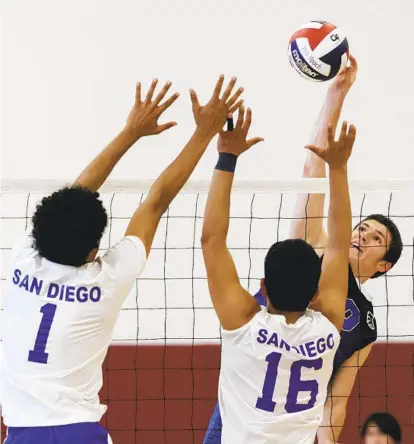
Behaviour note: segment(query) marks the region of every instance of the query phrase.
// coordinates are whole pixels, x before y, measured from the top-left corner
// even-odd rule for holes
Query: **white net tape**
[[[145,270],[125,302],[114,333],[114,342],[129,344],[141,343],[218,343],[220,336],[219,326],[209,297],[200,244],[200,236],[208,185],[207,181],[189,182],[163,217],[155,238],[152,251]],[[372,213],[382,213],[392,218],[401,230],[404,246],[403,254],[397,265],[385,276],[371,281],[364,285],[364,290],[373,296],[380,340],[414,341],[414,329],[411,324],[414,317],[413,293],[414,179],[389,179],[369,181],[351,181],[351,195],[354,223]],[[257,291],[263,272],[263,259],[268,248],[274,242],[288,237],[294,203],[299,192],[323,192],[327,190],[327,180],[311,180],[288,181],[236,181],[232,198],[231,221],[228,243],[244,286],[252,292]],[[42,196],[64,184],[53,181],[8,181],[2,183],[1,212],[1,279],[4,286],[5,268],[13,244],[28,225],[36,205]],[[120,239],[135,208],[145,197],[151,182],[132,182],[110,181],[102,190],[101,196],[109,215],[109,224],[101,244],[101,249],[105,250]]]

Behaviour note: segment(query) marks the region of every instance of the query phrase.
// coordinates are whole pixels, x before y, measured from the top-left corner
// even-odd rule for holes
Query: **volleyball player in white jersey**
[[[169,81],[154,99],[152,98],[158,81],[154,80],[145,99],[141,100],[141,85],[137,85],[135,103],[124,129],[88,166],[71,187],[64,188],[43,199],[33,216],[33,228],[27,232],[13,250],[3,298],[2,334],[3,342],[1,388],[2,413],[8,429],[7,444],[106,444],[110,439],[107,432],[98,424],[107,407],[100,405],[98,394],[102,384],[102,364],[111,340],[112,332],[121,307],[135,280],[143,270],[160,218],[189,177],[214,136],[222,129],[229,111],[241,105],[237,100],[242,92],[241,88],[232,94],[237,79],[232,79],[223,94],[222,89],[224,78],[220,76],[211,99],[204,107],[200,106],[195,93],[191,93],[196,129],[190,140],[179,155],[154,183],[145,201],[132,216],[123,239],[101,257],[97,256],[100,240],[107,223],[107,215],[97,192],[121,157],[142,137],[160,133],[173,126],[174,122],[158,125],[158,118],[177,99],[178,93],[162,103],[170,87]]]
[[[336,143],[331,126],[329,132],[329,148],[325,151],[313,146],[308,147],[329,164],[330,200],[328,222],[329,239],[322,264],[313,248],[303,240],[298,239],[276,242],[267,253],[261,288],[268,300],[267,307],[261,308],[255,299],[241,286],[234,263],[226,244],[229,221],[230,196],[237,157],[261,139],[246,140],[251,121],[251,112],[241,108],[235,130],[221,133],[218,145],[219,158],[211,184],[205,212],[202,236],[202,246],[211,297],[222,328],[222,357],[219,384],[219,403],[223,426],[221,444],[313,444],[322,415],[335,354],[340,340],[339,332],[343,325],[348,281],[348,258],[351,235],[351,212],[347,176],[347,162],[352,150],[356,131],[352,125],[348,132],[346,122],[342,127],[340,138]],[[307,308],[312,301],[320,311],[314,311]]]

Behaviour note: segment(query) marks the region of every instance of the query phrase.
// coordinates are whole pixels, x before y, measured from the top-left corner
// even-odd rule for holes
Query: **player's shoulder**
[[[367,311],[365,319],[365,323],[369,332],[369,336],[375,337],[375,341],[377,337],[377,324],[375,316],[373,310],[371,311]]]
[[[236,329],[231,330],[227,330],[223,328],[221,330],[223,340],[237,341],[241,339],[248,332],[252,330],[256,331],[262,328],[267,328],[270,319],[272,315],[268,312],[266,307],[259,305],[258,311],[254,314],[250,320],[243,325]]]
[[[349,308],[349,304],[355,305],[360,313],[363,314],[371,313],[371,316],[373,316],[374,310],[373,302],[373,298],[371,294],[365,289],[356,284],[353,288],[348,291],[347,300],[347,308]]]
[[[129,235],[121,238],[112,248],[133,248],[137,250],[145,249],[145,247],[143,241],[137,236],[133,235]]]
[[[357,292],[353,292],[353,294],[349,294],[346,303],[346,316],[343,327],[342,334],[344,341],[348,336],[347,342],[352,341],[354,344],[357,350],[359,350],[376,341],[378,336],[377,326],[372,299],[371,295],[364,290],[359,288]]]
[[[305,313],[305,315],[309,321],[309,326],[316,334],[317,330],[319,332],[333,333],[335,336],[339,336],[339,332],[336,326],[331,322],[326,315],[319,311],[308,308]]]
[[[365,333],[364,333],[370,343],[377,339],[377,324],[374,312],[373,299],[370,293],[365,290],[361,291],[363,299],[361,300],[360,307],[361,316],[363,317],[363,322]]]
[[[27,257],[35,255],[36,251],[34,247],[34,239],[32,235],[32,229],[27,229],[22,233],[14,244],[11,251],[11,260],[18,261],[22,259],[27,259]]]
[[[372,305],[372,296],[362,286],[354,275],[350,267],[349,275],[348,290],[348,296],[347,294],[348,299],[352,299],[356,303],[362,305]]]
[[[307,308],[304,315],[311,321],[315,321],[319,322],[326,323],[326,321],[330,322],[329,320],[321,311],[312,309],[313,308]]]
[[[368,345],[373,343],[377,340],[378,336],[377,322],[374,313],[373,309],[365,309],[360,311],[360,320],[359,329],[357,329],[357,336],[353,336],[358,346],[357,349],[360,350],[364,348]]]
[[[109,269],[124,274],[129,270],[139,274],[143,269],[147,259],[145,247],[141,239],[135,236],[125,236],[118,242],[109,248],[99,260],[101,261],[103,269]]]
[[[138,237],[130,235],[132,236],[126,236],[122,238],[116,243],[108,248],[108,249],[102,257],[104,261],[111,263],[114,261],[126,260],[130,260],[136,258],[136,257],[141,258],[144,254],[146,257],[145,251],[145,247],[142,241]]]

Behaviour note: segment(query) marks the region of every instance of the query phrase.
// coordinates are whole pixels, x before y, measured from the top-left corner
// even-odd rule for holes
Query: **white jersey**
[[[144,245],[138,237],[129,236],[124,238],[101,257],[81,267],[66,266],[54,263],[42,258],[32,246],[33,240],[27,232],[23,240],[13,248],[10,268],[3,293],[2,337],[3,341],[2,353],[0,402],[5,424],[11,427],[55,426],[83,422],[95,422],[100,420],[107,408],[100,404],[98,394],[102,386],[102,365],[112,338],[112,333],[122,305],[136,279],[145,267],[146,255]]]
[[[219,406],[223,425],[222,434],[222,444],[313,444],[318,427],[322,419],[324,403],[327,395],[327,387],[332,374],[334,356],[340,341],[339,333],[333,324],[321,313],[309,310],[293,324],[287,324],[284,315],[269,314],[264,306],[247,325],[233,331],[222,330],[222,354],[219,384]]]

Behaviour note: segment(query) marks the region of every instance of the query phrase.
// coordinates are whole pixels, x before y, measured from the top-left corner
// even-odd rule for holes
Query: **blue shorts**
[[[3,444],[93,444],[111,444],[112,442],[107,431],[98,423],[80,423],[60,426],[40,427],[9,427],[7,430],[7,437]]]
[[[216,405],[205,435],[203,442],[203,444],[221,444],[222,423],[219,406],[219,402]]]

